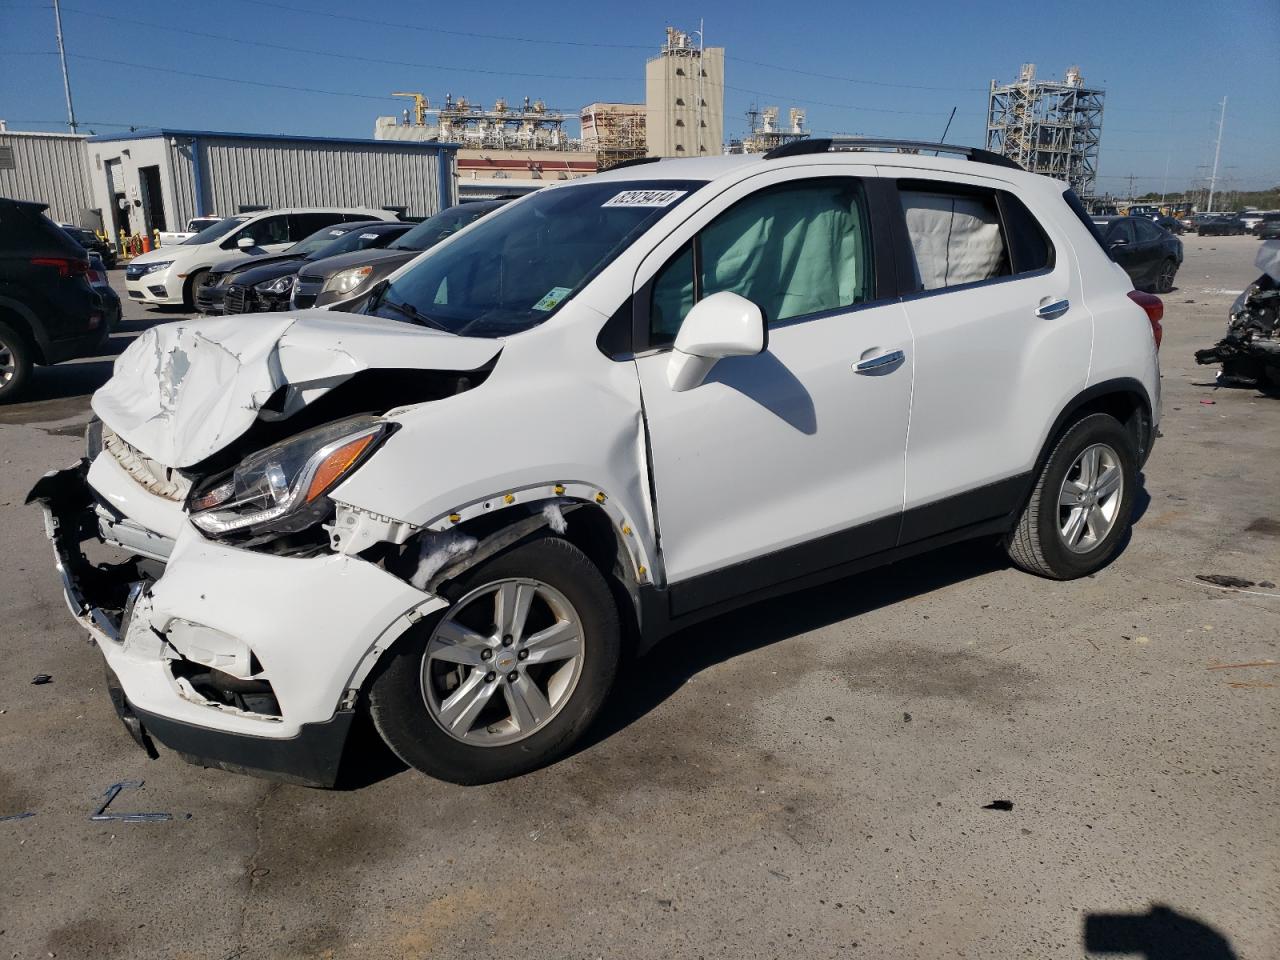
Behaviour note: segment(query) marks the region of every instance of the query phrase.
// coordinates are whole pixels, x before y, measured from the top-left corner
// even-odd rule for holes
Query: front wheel
[[[1006,549],[1012,561],[1023,570],[1056,580],[1074,579],[1096,571],[1110,560],[1130,525],[1137,484],[1138,466],[1131,438],[1117,420],[1106,414],[1090,414],[1072,425],[1059,440],[1044,465],[1017,524],[1006,540]]]
[[[449,586],[452,604],[402,637],[379,668],[369,690],[370,713],[382,738],[404,762],[429,775],[459,784],[485,783],[517,776],[542,766],[563,755],[590,726],[611,689],[620,661],[621,631],[612,593],[601,572],[579,548],[560,538],[545,536],[525,543],[470,570]]]
[[[1167,258],[1161,266],[1155,286],[1155,292],[1161,294],[1170,293],[1174,288],[1174,283],[1178,265],[1175,259]]]
[[[195,309],[195,300],[198,289],[203,286],[209,274],[209,270],[203,270],[197,272],[191,276],[187,285],[184,291],[183,302],[185,309],[190,310]]]

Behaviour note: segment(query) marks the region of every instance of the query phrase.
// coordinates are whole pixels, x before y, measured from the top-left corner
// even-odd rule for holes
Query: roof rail
[[[620,162],[608,168],[608,170],[612,170],[656,162],[663,158],[654,156],[656,157],[646,157],[634,158]]]
[[[872,138],[837,137],[796,140],[778,147],[764,154],[764,159],[769,160],[792,156],[845,151],[893,151],[909,153],[922,153],[929,151],[961,155],[970,161],[990,164],[1018,170],[1024,169],[1017,162],[999,154],[980,148],[922,141]]]

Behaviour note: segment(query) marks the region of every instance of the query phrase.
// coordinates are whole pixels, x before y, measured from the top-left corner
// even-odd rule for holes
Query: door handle
[[[902,362],[905,358],[905,353],[901,350],[895,350],[878,356],[863,360],[855,364],[854,368],[857,373],[871,372],[880,369]]]
[[[1041,305],[1035,312],[1035,315],[1040,318],[1047,319],[1054,319],[1063,315],[1069,310],[1070,306],[1069,300],[1065,299],[1061,299]]]

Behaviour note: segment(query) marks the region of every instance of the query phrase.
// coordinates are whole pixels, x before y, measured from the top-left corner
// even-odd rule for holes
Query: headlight
[[[373,272],[373,266],[365,265],[340,271],[328,277],[323,285],[322,292],[332,292],[342,295],[352,292],[360,286]]]
[[[276,296],[287,295],[291,291],[293,282],[293,275],[288,275],[276,279],[255,284],[255,290],[261,293],[271,294]]]
[[[193,522],[202,531],[215,537],[242,531],[252,535],[297,533],[324,519],[333,507],[326,494],[365,461],[390,429],[388,424],[373,417],[361,416],[322,426],[276,444],[245,458],[228,477],[194,488],[186,506]]]
[[[166,269],[171,265],[173,261],[163,261],[161,262],[155,262],[144,265],[143,274],[141,275],[146,275]]]

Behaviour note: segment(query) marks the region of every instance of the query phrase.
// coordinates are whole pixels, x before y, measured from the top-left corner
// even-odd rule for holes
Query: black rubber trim
[[[331,788],[336,784],[343,755],[355,714],[354,710],[339,710],[327,721],[302,725],[298,734],[285,740],[230,733],[175,720],[142,710],[124,698],[123,705],[140,724],[143,732],[196,765],[308,786]]]
[[[639,652],[646,652],[665,636],[700,622],[759,601],[837,580],[892,563],[951,544],[971,539],[1007,533],[1011,522],[1008,517],[999,517],[979,523],[954,529],[927,539],[905,544],[761,587],[678,615],[673,615],[671,593],[686,584],[676,584],[666,590],[644,585],[640,591],[641,620],[643,628]]]
[[[965,527],[1001,517],[1012,527],[1017,515],[1030,492],[1034,477],[1033,473],[1025,473],[904,511],[898,544],[907,544],[940,535],[958,527]]]
[[[673,584],[670,588],[670,615],[674,618],[745,595],[758,596],[761,591],[784,585],[846,562],[890,549],[897,543],[901,515],[894,514],[760,557],[751,559]]]

